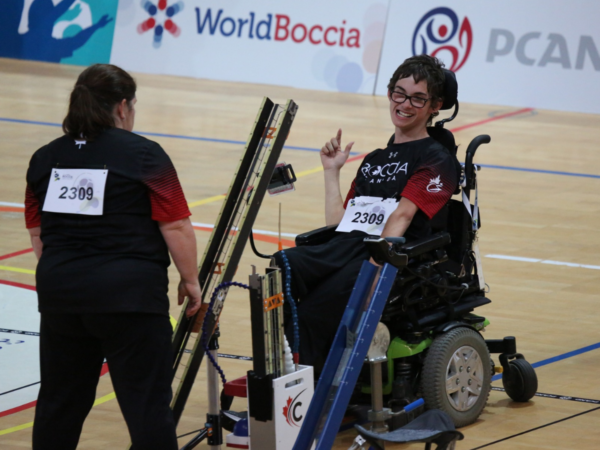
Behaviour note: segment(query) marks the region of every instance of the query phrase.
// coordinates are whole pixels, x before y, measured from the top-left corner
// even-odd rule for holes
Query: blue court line
[[[483,164],[476,163],[476,165],[480,166],[484,168],[519,171],[538,173],[544,174],[557,175],[579,177],[592,178],[596,179],[600,179],[600,175],[579,173],[546,170],[540,169],[522,168],[516,167],[495,165]]]
[[[34,121],[16,119],[6,118],[0,118],[0,121],[16,123],[28,124],[33,125],[51,126],[54,127],[60,127],[63,125],[59,124],[46,122]]]
[[[197,137],[178,135],[165,134],[161,133],[143,132],[137,132],[143,135],[149,136],[170,138],[179,139],[195,140],[200,141],[222,143],[232,144],[239,145],[245,145],[247,142],[213,138]],[[292,146],[284,146],[286,149],[307,151],[316,152],[320,152],[320,149],[306,147]],[[357,155],[361,153],[355,152],[351,152],[350,155]]]
[[[547,170],[496,165],[484,164],[476,164],[484,168],[516,171],[556,175],[600,179],[600,175],[559,171],[555,171]],[[148,132],[139,131],[138,134],[149,136],[199,141],[240,145],[245,145],[247,142],[214,138],[199,137]],[[61,124],[45,122],[6,118],[0,117],[0,122],[6,122],[57,127],[61,127]],[[314,148],[294,146],[284,146],[285,149],[307,151],[316,152],[320,152],[320,149]],[[359,155],[359,152],[350,152],[350,155]]]
[[[532,367],[536,368],[540,367],[579,355],[590,351],[595,350],[600,348],[600,342],[595,344],[594,344],[569,352],[553,357],[534,363],[532,363]],[[495,381],[501,378],[501,374],[493,376],[491,381]]]
[[[149,132],[137,131],[138,134],[148,136],[168,138],[190,140],[198,141],[219,143],[239,145],[245,145],[246,141],[239,141],[213,138],[199,137]],[[24,120],[18,119],[4,118],[0,117],[0,121],[5,122],[18,123],[22,124],[58,127],[62,127],[61,124],[45,122]],[[320,149],[314,148],[295,146],[286,146],[283,148],[294,150],[308,151],[315,152],[320,152]],[[359,152],[351,152],[350,155],[359,155]]]

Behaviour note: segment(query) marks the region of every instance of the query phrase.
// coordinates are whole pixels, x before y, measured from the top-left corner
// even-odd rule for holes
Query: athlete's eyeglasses
[[[430,99],[431,98],[425,98],[417,96],[410,96],[402,92],[396,91],[391,91],[391,99],[395,102],[399,104],[403,103],[408,99],[413,107],[418,108],[423,108]]]

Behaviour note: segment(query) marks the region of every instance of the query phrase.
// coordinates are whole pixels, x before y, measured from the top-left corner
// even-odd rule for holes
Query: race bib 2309
[[[363,196],[352,199],[348,202],[344,216],[336,231],[341,232],[349,232],[355,230],[363,231],[371,235],[375,235],[380,236],[390,215],[398,207],[398,202],[394,199],[383,199],[376,197],[371,197]]]
[[[48,212],[93,215],[103,215],[103,210],[104,194],[108,170],[106,169],[64,169],[54,168],[52,170],[47,192],[42,210]]]

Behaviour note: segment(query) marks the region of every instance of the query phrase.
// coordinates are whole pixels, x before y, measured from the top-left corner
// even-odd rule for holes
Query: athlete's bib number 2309
[[[355,230],[360,230],[372,235],[380,235],[391,213],[396,209],[398,202],[394,199],[383,199],[376,197],[368,197],[364,196],[352,199],[348,202],[344,216],[336,231],[341,232],[349,232]]]
[[[57,168],[52,170],[48,188],[43,208],[43,211],[62,213],[93,215],[102,215],[105,186],[108,172],[106,169],[59,169]]]

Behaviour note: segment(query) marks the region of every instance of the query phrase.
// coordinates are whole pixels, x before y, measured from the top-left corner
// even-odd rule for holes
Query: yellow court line
[[[96,406],[104,403],[115,398],[116,398],[116,396],[115,392],[113,392],[111,393],[106,395],[95,400],[93,406]]]
[[[0,430],[0,436],[3,435],[8,434],[25,429],[33,427],[34,422],[30,422],[28,423],[27,423],[10,428],[4,430]]]
[[[15,272],[28,274],[32,274],[32,275],[36,273],[35,270],[31,270],[18,268],[14,267],[6,266],[0,266],[0,270],[10,271]]]
[[[298,178],[315,173],[322,171],[324,171],[323,170],[322,166],[320,166],[312,169],[311,169],[297,173],[296,176]]]
[[[191,207],[199,206],[201,205],[218,201],[226,197],[226,194],[221,194],[219,195],[207,198],[206,199],[194,202],[188,204],[188,207],[193,208]]]
[[[199,201],[193,202],[188,204],[188,207],[193,208],[193,207],[202,205],[214,202],[221,200],[226,197],[226,194],[223,194],[211,197]],[[300,172],[296,174],[296,178],[298,178],[319,172],[323,171],[322,165],[305,171]]]
[[[8,434],[25,429],[33,427],[34,422],[30,422],[0,431],[0,436]],[[117,397],[114,392],[109,394],[108,394],[95,400],[93,406],[96,406],[106,402]]]

